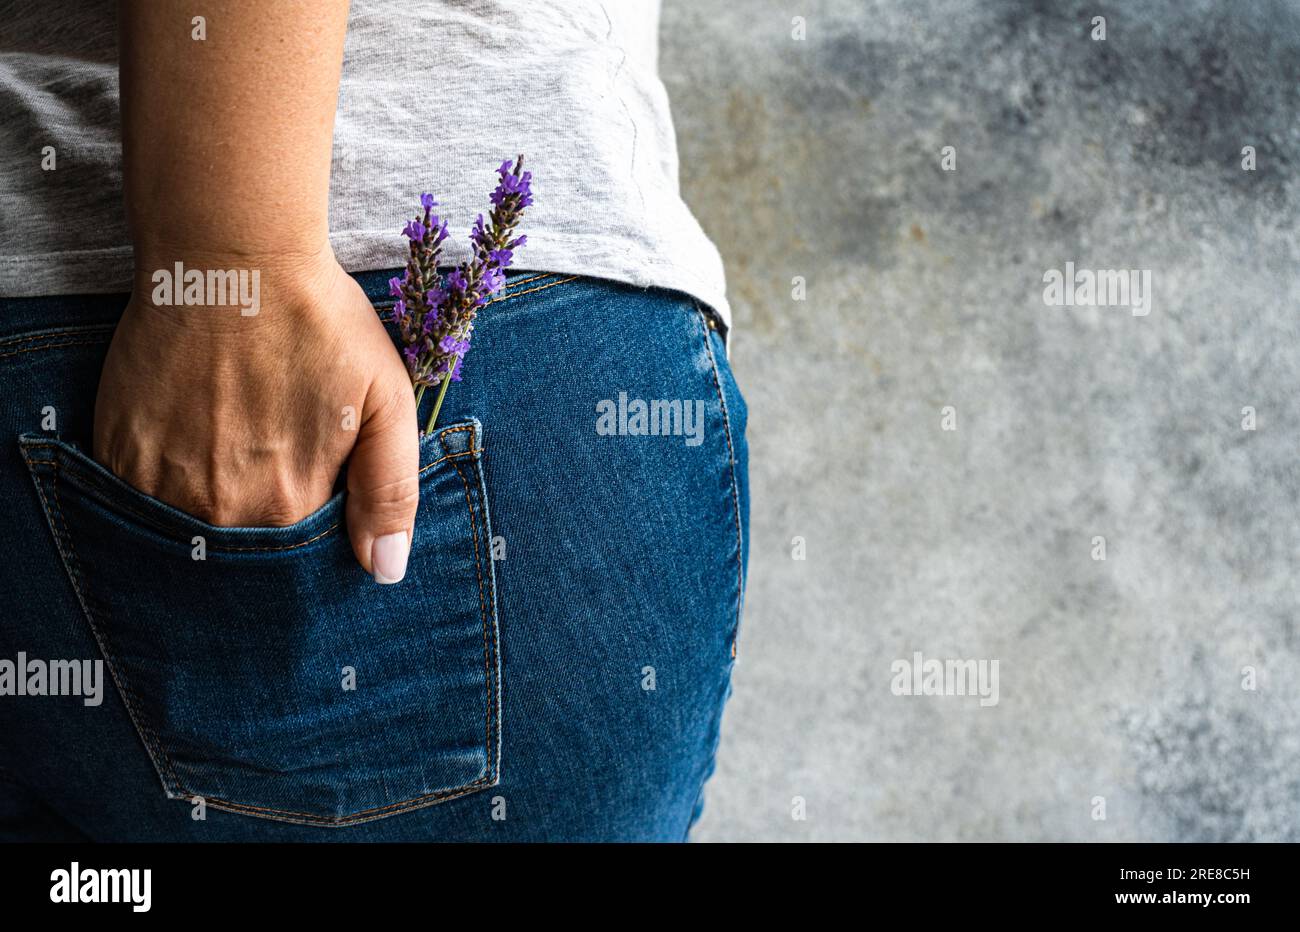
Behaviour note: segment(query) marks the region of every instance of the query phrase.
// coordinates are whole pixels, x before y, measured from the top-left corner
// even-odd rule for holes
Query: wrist
[[[325,239],[317,245],[271,250],[241,247],[198,247],[188,244],[149,242],[136,246],[132,306],[149,308],[182,323],[220,326],[229,319],[246,323],[259,319],[265,324],[268,309],[275,309],[274,316],[315,306],[343,273]]]

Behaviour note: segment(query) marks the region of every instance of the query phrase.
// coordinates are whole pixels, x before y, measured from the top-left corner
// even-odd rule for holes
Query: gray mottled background
[[[794,4],[748,0],[664,0],[661,69],[675,107],[685,195],[726,258],[738,332],[732,360],[750,404],[753,505],[748,605],[718,763],[697,840],[1300,840],[1300,628],[1297,619],[1300,262],[1300,0],[1058,0],[843,0]],[[988,709],[969,698],[893,696],[889,664],[918,650],[931,657],[999,659],[1001,703]],[[1083,268],[1151,268],[1154,308],[1145,319],[1120,308],[1045,307],[1042,274],[1069,261]],[[957,171],[940,171],[939,150],[956,146]],[[1088,37],[1093,15],[1107,17],[1107,41]],[[942,406],[956,407],[958,430],[940,430]],[[792,277],[806,277],[808,301],[791,301]],[[1244,145],[1257,147],[1258,171],[1241,170]],[[1258,430],[1242,430],[1242,407],[1257,408]],[[1107,537],[1107,560],[1091,559],[1093,536]],[[793,16],[806,17],[807,40],[791,39]],[[1257,668],[1258,690],[1242,689],[1242,668]],[[791,559],[793,537],[807,538],[807,560]],[[806,820],[792,819],[792,798],[806,799]],[[1106,820],[1091,818],[1096,796],[1106,798]]]

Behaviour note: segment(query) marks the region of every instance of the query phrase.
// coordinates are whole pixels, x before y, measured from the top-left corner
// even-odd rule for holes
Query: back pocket
[[[286,822],[340,826],[373,820],[475,792],[499,781],[500,705],[498,638],[488,505],[481,464],[481,424],[469,419],[421,439],[420,503],[407,575],[399,585],[377,586],[355,561],[345,532],[342,494],[299,523],[281,528],[218,528],[136,491],[70,443],[44,435],[22,435],[20,444],[73,588],[123,700],[169,798],[201,798],[212,807]]]

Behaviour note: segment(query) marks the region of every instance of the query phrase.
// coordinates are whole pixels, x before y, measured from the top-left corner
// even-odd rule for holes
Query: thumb
[[[368,397],[377,399],[373,411],[363,411],[362,424],[348,462],[346,508],[347,527],[354,553],[363,568],[380,584],[398,583],[405,575],[419,499],[419,442],[413,391],[404,371],[399,365],[396,376],[378,381]]]

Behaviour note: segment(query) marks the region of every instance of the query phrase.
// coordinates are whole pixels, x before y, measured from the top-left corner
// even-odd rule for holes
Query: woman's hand
[[[125,480],[147,493],[218,525],[284,525],[303,517],[328,500],[342,464],[348,462],[347,526],[358,561],[381,582],[396,582],[404,573],[418,497],[418,442],[413,391],[398,353],[359,287],[339,267],[327,245],[332,134],[348,13],[348,0],[207,0],[199,18],[187,0],[120,0],[118,12],[125,199],[134,248],[136,289],[112,342],[100,384],[95,416],[94,456]],[[154,275],[182,269],[258,271],[261,304],[255,316],[242,316],[239,306],[187,306],[154,299]]]
[[[240,306],[156,306],[143,275],[114,335],[102,373],[95,410],[94,458],[137,489],[213,524],[224,526],[280,526],[300,520],[329,500],[341,467],[347,462],[346,525],[357,560],[380,583],[397,582],[404,575],[418,499],[418,431],[412,386],[400,357],[363,291],[325,250],[314,257],[266,261],[208,255],[185,262],[186,269],[243,269],[260,273],[260,305],[255,316],[242,316]]]

